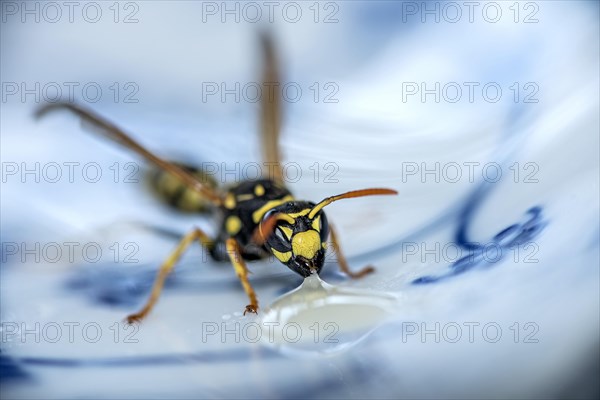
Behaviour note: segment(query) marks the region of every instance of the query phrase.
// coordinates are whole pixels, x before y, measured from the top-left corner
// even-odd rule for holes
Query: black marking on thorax
[[[224,242],[228,237],[234,237],[241,247],[244,258],[249,260],[262,258],[268,254],[264,247],[248,246],[254,231],[266,213],[273,208],[293,201],[293,197],[287,189],[268,179],[253,181],[246,181],[230,188],[225,197],[222,208],[223,219],[218,241]]]

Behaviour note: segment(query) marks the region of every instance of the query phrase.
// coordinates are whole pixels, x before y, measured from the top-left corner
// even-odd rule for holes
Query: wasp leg
[[[226,248],[230,259],[246,293],[251,303],[245,307],[244,315],[248,312],[257,314],[258,307],[258,303],[256,295],[248,280],[248,270],[242,257],[237,241],[233,238],[226,239]]]
[[[270,174],[269,178],[278,183],[283,185],[283,176],[280,158],[279,140],[281,121],[281,105],[278,62],[273,42],[273,38],[269,34],[263,33],[261,36],[261,42],[263,61],[263,67],[262,76],[263,86],[268,89],[266,96],[262,96],[261,102],[260,125],[262,136],[263,157],[265,162],[275,167]]]
[[[375,271],[374,267],[369,265],[357,272],[352,272],[349,268],[348,264],[342,252],[341,251],[336,231],[334,227],[331,224],[329,225],[331,237],[333,249],[337,257],[337,260],[341,270],[350,277],[354,279],[357,279]]]
[[[197,228],[185,235],[171,255],[164,261],[159,270],[155,281],[152,290],[150,297],[142,309],[138,312],[130,315],[125,318],[129,324],[141,321],[152,309],[156,303],[164,285],[165,280],[170,272],[172,271],[175,265],[190,244],[197,240],[199,241],[202,247],[209,249],[213,246],[214,242],[203,232]]]

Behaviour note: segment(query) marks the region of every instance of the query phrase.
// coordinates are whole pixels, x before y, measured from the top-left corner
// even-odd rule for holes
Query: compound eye
[[[278,251],[282,252],[291,251],[291,243],[289,237],[288,239],[286,229],[291,235],[291,228],[284,226],[280,225],[276,226],[273,232],[269,237],[267,241],[268,245],[272,248]]]
[[[282,242],[286,242],[290,240],[288,239],[287,239],[281,228],[282,227],[276,227],[274,233],[277,239],[278,239]]]
[[[275,209],[270,209],[272,210],[268,210],[264,215],[263,214],[262,221],[265,221],[276,212]]]
[[[320,237],[322,242],[326,242],[328,238],[329,234],[329,227],[327,218],[324,212],[321,212],[320,217]]]

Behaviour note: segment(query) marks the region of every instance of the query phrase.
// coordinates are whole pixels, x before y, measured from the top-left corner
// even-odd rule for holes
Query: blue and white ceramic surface
[[[591,398],[598,396],[599,308],[599,7],[595,1],[474,2],[423,2],[363,1],[251,3],[178,1],[86,2],[4,2],[2,6],[1,219],[1,315],[0,372],[2,398]],[[291,85],[286,96],[281,144],[290,188],[298,198],[314,201],[353,189],[391,186],[400,195],[347,200],[327,207],[352,269],[372,263],[377,272],[357,281],[345,279],[331,256],[321,277],[301,278],[273,260],[249,264],[262,309],[258,315],[241,315],[247,300],[231,266],[210,261],[198,248],[192,248],[170,278],[157,307],[141,325],[129,327],[122,320],[145,302],[158,266],[176,244],[176,237],[196,226],[214,234],[213,218],[173,213],[149,195],[143,181],[144,163],[129,152],[85,131],[71,114],[59,113],[36,123],[32,113],[45,101],[70,97],[121,125],[147,147],[169,158],[217,167],[218,178],[231,182],[244,177],[259,160],[258,105],[250,92],[260,70],[258,31],[271,30],[281,57],[283,80]]]

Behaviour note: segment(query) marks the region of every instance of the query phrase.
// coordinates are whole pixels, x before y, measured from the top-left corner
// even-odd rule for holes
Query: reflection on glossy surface
[[[333,352],[348,348],[361,340],[392,315],[393,311],[400,306],[398,298],[389,294],[334,286],[326,283],[316,273],[305,279],[301,286],[277,299],[269,308],[262,319],[261,327],[264,331],[262,336],[268,344],[274,345],[284,351]]]

